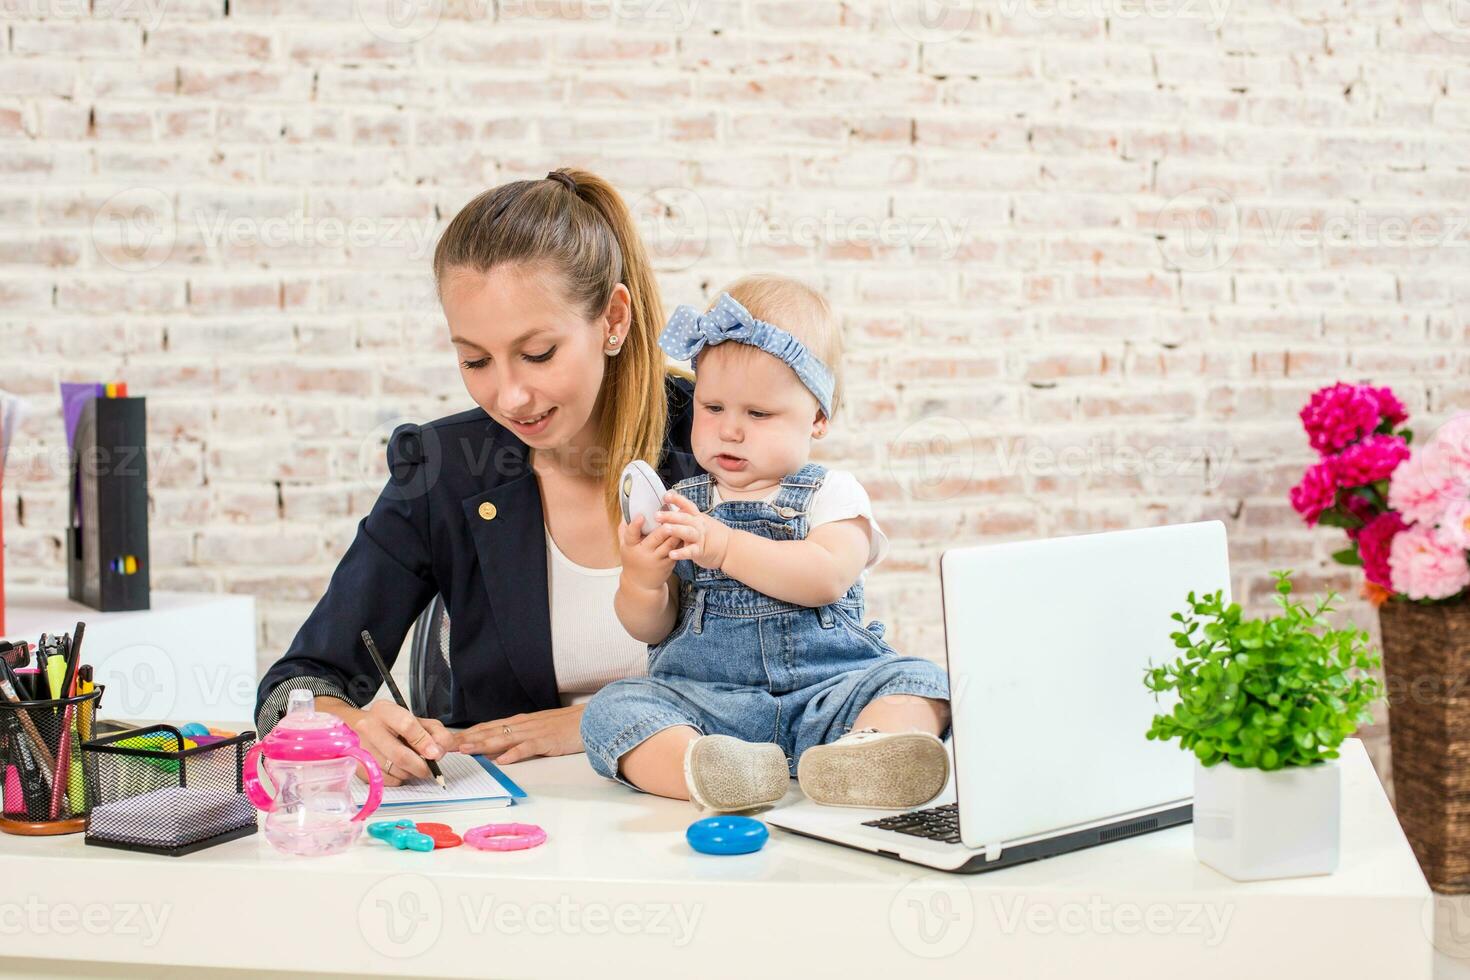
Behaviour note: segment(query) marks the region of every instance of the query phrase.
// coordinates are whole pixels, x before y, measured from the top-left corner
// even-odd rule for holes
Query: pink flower
[[[1387,388],[1377,389],[1366,386],[1340,383],[1315,392],[1299,414],[1312,447],[1322,454],[1338,451],[1375,431],[1386,416],[1401,421],[1405,416],[1402,404]]]
[[[1441,426],[1431,441],[1439,446],[1448,476],[1463,486],[1470,486],[1470,411],[1463,411],[1453,416]]]
[[[1457,548],[1463,551],[1470,550],[1470,499],[1452,501],[1441,516],[1437,532],[1440,541],[1448,547]]]
[[[1456,482],[1452,477],[1443,457],[1443,445],[1436,440],[1432,440],[1393,472],[1388,499],[1389,506],[1402,513],[1406,520],[1429,526],[1438,523],[1441,514],[1456,497]]]
[[[1390,477],[1398,466],[1411,455],[1408,446],[1403,437],[1388,435],[1371,435],[1361,441],[1350,445],[1330,459],[1339,486],[1347,488],[1362,486]]]
[[[1411,599],[1440,599],[1456,595],[1470,585],[1470,565],[1465,550],[1447,546],[1440,541],[1432,529],[1417,523],[1395,536],[1390,547],[1389,561],[1393,588]]]
[[[1331,462],[1324,460],[1308,468],[1299,484],[1291,488],[1289,495],[1291,504],[1309,525],[1315,525],[1323,511],[1333,506],[1336,498],[1338,486]]]
[[[1379,402],[1379,411],[1384,421],[1395,427],[1406,420],[1408,416],[1406,410],[1401,402],[1388,387],[1369,388]]]
[[[1392,584],[1389,560],[1391,543],[1406,526],[1398,512],[1388,511],[1377,516],[1357,532],[1356,539],[1366,579],[1375,585],[1391,588]]]

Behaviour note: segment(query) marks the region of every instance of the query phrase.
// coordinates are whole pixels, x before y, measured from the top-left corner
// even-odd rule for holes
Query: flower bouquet
[[[1300,415],[1318,459],[1289,493],[1292,504],[1308,523],[1342,527],[1350,545],[1332,556],[1340,562],[1363,566],[1365,594],[1379,609],[1385,679],[1390,708],[1390,735],[1395,805],[1399,820],[1432,887],[1443,893],[1470,893],[1470,776],[1470,711],[1464,707],[1463,679],[1470,675],[1470,424],[1470,411],[1453,415],[1423,447],[1411,450],[1404,407],[1388,388],[1340,384],[1316,392]]]
[[[1470,587],[1470,425],[1470,411],[1453,416],[1418,452],[1411,451],[1412,431],[1401,427],[1408,414],[1391,389],[1341,383],[1315,392],[1300,414],[1311,445],[1320,455],[1290,492],[1291,504],[1309,525],[1323,524],[1345,529],[1350,545],[1332,555],[1336,561],[1363,567],[1366,596],[1377,606],[1394,596],[1421,601],[1460,598]]]

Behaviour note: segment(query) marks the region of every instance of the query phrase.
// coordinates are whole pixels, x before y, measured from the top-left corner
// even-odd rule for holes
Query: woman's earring
[[[605,352],[610,356],[614,356],[620,352],[620,338],[615,333],[608,336],[608,348]]]

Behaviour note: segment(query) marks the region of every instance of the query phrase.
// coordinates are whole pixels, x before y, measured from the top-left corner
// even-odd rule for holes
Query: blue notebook
[[[528,794],[487,757],[451,753],[438,761],[446,780],[446,789],[441,789],[432,780],[415,780],[396,787],[385,787],[379,810],[397,812],[507,807]],[[355,778],[353,788],[354,801],[360,806],[367,799],[367,784]]]

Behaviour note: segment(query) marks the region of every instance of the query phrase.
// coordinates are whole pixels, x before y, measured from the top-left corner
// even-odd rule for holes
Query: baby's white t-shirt
[[[888,554],[889,541],[874,517],[869,495],[851,472],[840,470],[828,470],[821,486],[814,492],[810,501],[808,520],[809,530],[825,523],[858,517],[866,518],[868,523],[870,548],[865,570],[874,567]],[[718,485],[711,479],[711,506],[723,501]],[[758,500],[772,502],[781,490],[778,485]]]

